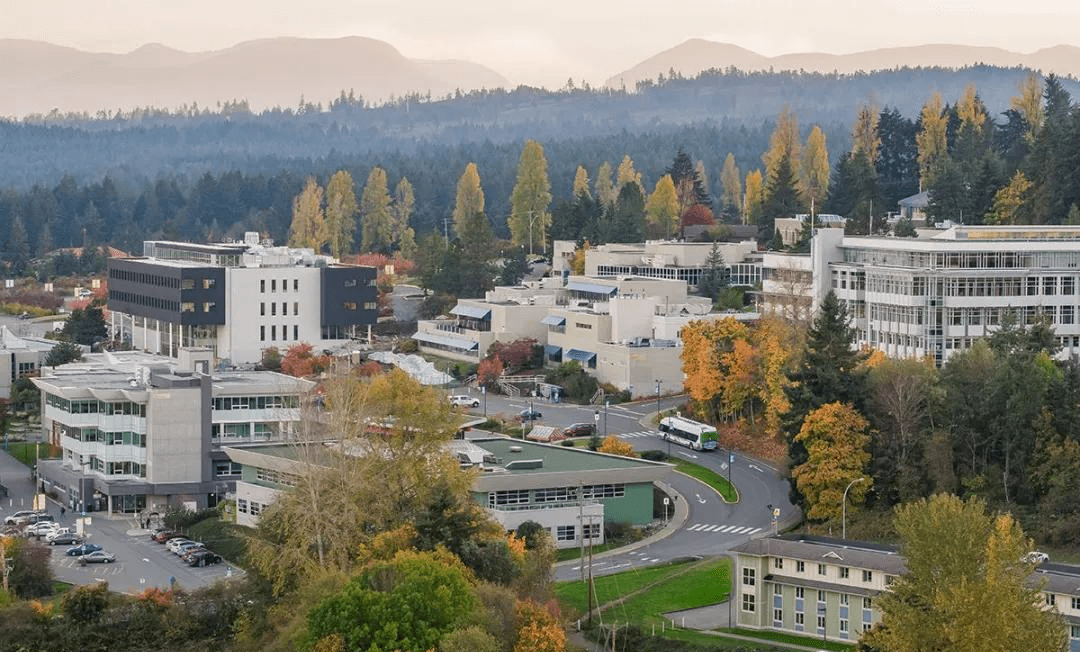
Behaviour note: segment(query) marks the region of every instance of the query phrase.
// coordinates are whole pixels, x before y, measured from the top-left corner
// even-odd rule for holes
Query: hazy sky
[[[0,38],[28,38],[95,51],[126,52],[155,41],[184,51],[217,50],[247,40],[276,36],[333,37],[356,35],[386,40],[409,58],[464,58],[489,66],[513,82],[560,86],[570,77],[598,83],[656,53],[694,37],[735,44],[766,55],[813,51],[841,54],[880,47],[942,43],[995,46],[1024,53],[1059,44],[1080,45],[1080,3],[1072,0],[685,0],[674,2],[642,2],[638,0],[303,0],[0,0]]]

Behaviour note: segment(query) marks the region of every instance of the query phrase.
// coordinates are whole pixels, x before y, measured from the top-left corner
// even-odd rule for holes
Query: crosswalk
[[[628,433],[621,433],[616,436],[622,438],[626,438],[657,437],[661,434],[657,431],[653,430],[648,430],[644,431],[639,431]]]
[[[730,525],[721,525],[702,523],[696,523],[686,528],[687,531],[696,532],[741,535],[751,535],[761,531],[763,528],[757,527]]]

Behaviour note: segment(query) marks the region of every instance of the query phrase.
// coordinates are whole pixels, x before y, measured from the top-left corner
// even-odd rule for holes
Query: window
[[[820,632],[824,632],[825,628],[825,615],[817,615],[817,628]]]
[[[506,505],[527,504],[529,501],[529,490],[500,490],[502,491],[489,492],[488,496],[489,500],[489,507],[493,507]]]
[[[195,307],[194,302],[181,302],[181,312],[186,313],[195,313]]]
[[[872,571],[868,570],[862,570],[862,582],[872,582],[873,578]]]
[[[840,594],[839,599],[840,604],[843,605],[849,605],[849,595],[847,594]]]
[[[293,325],[293,340],[297,340],[299,339],[298,334],[298,325]]]
[[[227,460],[215,461],[214,466],[214,473],[218,476],[239,476],[241,473],[241,465]]]
[[[351,311],[357,311],[357,302],[344,302],[343,305],[344,310]]]
[[[776,557],[775,559],[774,557],[774,568],[777,569],[783,569],[783,558]]]
[[[216,309],[216,302],[203,302],[203,313],[209,313]]]
[[[238,512],[243,513],[248,513],[248,501],[245,499],[237,499],[237,508]]]
[[[773,614],[774,625],[778,627],[782,626],[783,616],[783,609],[774,609]]]
[[[294,316],[298,316],[299,312],[299,303],[294,301],[293,306],[293,314]]]
[[[276,341],[276,326],[272,325],[271,328],[271,341]]]
[[[802,612],[795,612],[795,624],[798,626],[804,626],[804,620],[805,614]]]
[[[742,595],[742,611],[751,613],[755,611],[755,595],[752,593],[748,593],[744,592]]]
[[[203,289],[208,289],[206,290],[213,289],[216,285],[216,279],[210,278],[203,278]]]
[[[271,279],[271,292],[276,292],[277,282],[276,284],[276,279]]]
[[[284,316],[288,316],[288,302],[282,302],[282,315]]]
[[[576,537],[576,526],[572,525],[561,525],[556,527],[556,539],[559,541],[573,541]]]
[[[195,285],[195,280],[191,278],[184,278],[181,283],[181,290],[190,290],[194,289]]]
[[[294,278],[293,281],[293,289],[294,291],[298,291],[298,283],[299,283],[298,279]]]
[[[849,567],[840,567],[839,572],[840,579],[849,579]]]
[[[281,284],[283,293],[287,291],[287,279],[282,279],[282,283]]]
[[[266,337],[266,329],[265,325],[261,325],[260,328],[260,341],[265,341]]]
[[[885,585],[887,586],[891,586],[895,580],[897,576],[890,575],[886,575],[885,578]]]
[[[797,599],[804,599],[805,590],[804,587],[796,587],[795,591],[795,595]]]
[[[864,610],[868,610],[872,609],[872,599],[869,597],[864,597],[863,600],[863,608]]]
[[[849,630],[849,621],[846,619],[839,619],[839,630],[841,634],[846,634]]]
[[[265,280],[263,279],[264,280],[260,280],[260,293],[265,293]]]
[[[277,306],[276,302],[272,302],[271,305],[271,315],[276,316],[277,312],[276,306]]]
[[[1054,606],[1056,603],[1056,595],[1052,593],[1047,593],[1045,597],[1046,604],[1049,606]]]
[[[250,503],[250,514],[253,516],[258,516],[261,510],[261,504],[256,502],[252,501]]]
[[[755,573],[755,569],[746,567],[744,567],[742,581],[743,585],[748,586],[755,586],[756,580]]]
[[[818,563],[817,568],[818,575],[823,576],[827,575],[827,566],[824,564],[819,564]]]
[[[802,573],[805,572],[805,562],[803,561],[796,561],[796,572]]]
[[[265,303],[261,301],[260,306],[260,316],[265,316]]]
[[[1080,598],[1076,597],[1072,597],[1071,600],[1071,608],[1074,610],[1080,610]]]
[[[582,536],[586,539],[597,539],[601,537],[601,523],[587,523],[582,526]]]

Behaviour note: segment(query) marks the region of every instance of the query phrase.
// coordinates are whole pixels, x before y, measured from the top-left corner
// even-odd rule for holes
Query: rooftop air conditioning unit
[[[509,451],[515,453],[519,453],[523,451],[522,447],[517,445],[513,445],[509,447]]]

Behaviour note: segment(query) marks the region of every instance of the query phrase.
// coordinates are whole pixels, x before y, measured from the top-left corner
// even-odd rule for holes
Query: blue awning
[[[457,304],[450,312],[454,315],[462,316],[481,320],[490,318],[491,309],[467,305]]]
[[[544,344],[545,355],[550,358],[554,358],[561,357],[562,353],[562,347],[556,345]]]
[[[565,352],[565,357],[581,362],[588,362],[595,359],[596,355],[597,354],[585,351],[571,348]]]
[[[617,291],[618,287],[577,281],[569,281],[565,287],[569,290],[593,294],[599,294],[609,296],[614,295]]]
[[[549,315],[544,317],[541,321],[542,324],[553,326],[560,326],[565,325],[565,317],[557,315]]]
[[[420,342],[429,343],[463,351],[472,351],[478,349],[478,342],[456,338],[425,332],[418,332],[411,337]]]

